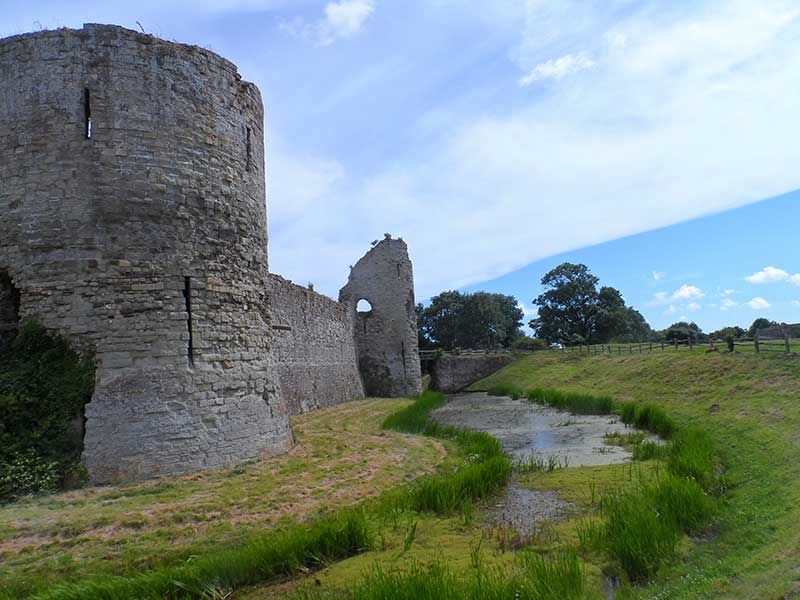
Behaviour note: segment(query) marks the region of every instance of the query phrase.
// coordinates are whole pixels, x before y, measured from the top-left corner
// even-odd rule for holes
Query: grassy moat
[[[557,465],[517,465],[511,476],[516,486],[556,492],[567,507],[555,518],[538,522],[527,536],[486,521],[498,495],[485,496],[500,484],[497,476],[485,488],[476,483],[491,476],[490,469],[506,469],[484,438],[460,439],[451,432],[422,424],[428,413],[411,415],[396,427],[433,435],[403,433],[382,429],[385,418],[413,405],[408,400],[373,400],[352,403],[294,419],[297,447],[286,456],[240,467],[122,487],[93,488],[19,502],[0,509],[0,598],[115,598],[102,586],[167,572],[173,580],[195,564],[229,549],[251,548],[253,536],[278,530],[297,531],[297,523],[310,524],[358,505],[355,518],[363,529],[345,553],[326,548],[279,568],[233,569],[242,556],[207,563],[220,571],[211,586],[185,586],[167,596],[142,592],[138,597],[262,599],[284,597],[435,598],[437,589],[477,598],[514,597],[514,584],[529,598],[602,598],[612,591],[620,598],[794,598],[800,556],[800,445],[800,363],[794,358],[678,351],[650,355],[588,356],[543,352],[523,358],[473,388],[511,387],[523,390],[538,388],[609,397],[617,404],[646,403],[663,409],[679,431],[699,431],[710,439],[714,455],[713,474],[700,477],[714,512],[686,525],[660,563],[645,565],[647,577],[627,577],[622,549],[609,551],[611,534],[603,545],[590,540],[613,516],[608,499],[616,494],[627,499],[614,506],[619,514],[642,515],[628,510],[661,480],[682,485],[675,457],[659,451],[628,464],[561,468]],[[53,585],[88,580],[100,585],[80,593],[50,594]],[[255,564],[266,560],[262,551],[246,558]],[[475,500],[454,501],[453,490]],[[621,438],[608,441],[636,445],[636,440]]]

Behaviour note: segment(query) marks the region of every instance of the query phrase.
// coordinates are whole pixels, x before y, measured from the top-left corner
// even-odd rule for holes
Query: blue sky
[[[498,287],[528,303],[545,268],[562,258],[587,262],[605,283],[614,285],[658,327],[681,315],[696,319],[706,330],[727,322],[747,323],[756,312],[782,320],[800,320],[794,301],[800,297],[791,277],[800,270],[800,259],[791,225],[798,223],[795,196],[753,204],[800,188],[800,8],[796,1],[491,0],[139,0],[135,3],[93,0],[0,0],[0,35],[93,22],[115,23],[178,41],[206,46],[237,63],[244,77],[260,86],[266,107],[270,269],[335,296],[351,265],[384,231],[403,236],[410,244],[420,299],[450,288]],[[724,253],[715,240],[746,239],[751,209],[772,224],[762,232],[763,243],[739,243]],[[742,279],[767,267],[772,283],[752,284]],[[770,308],[751,309],[753,298],[763,298]],[[712,219],[663,228],[717,213]],[[651,273],[666,273],[658,282]]]

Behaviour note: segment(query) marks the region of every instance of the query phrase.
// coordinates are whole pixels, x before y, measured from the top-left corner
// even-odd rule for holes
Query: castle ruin
[[[205,49],[169,42],[116,26],[85,25],[83,29],[44,31],[0,40],[0,297],[0,347],[8,343],[21,319],[34,318],[96,357],[96,388],[85,414],[84,461],[93,482],[102,483],[189,472],[281,453],[293,444],[289,416],[369,395],[402,396],[419,393],[420,383],[411,265],[404,242],[386,237],[355,265],[338,303],[268,272],[262,101],[257,87],[242,80],[234,64]],[[354,306],[363,297],[374,305],[371,314],[357,314]]]

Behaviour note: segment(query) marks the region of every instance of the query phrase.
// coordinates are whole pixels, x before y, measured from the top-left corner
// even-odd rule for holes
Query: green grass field
[[[632,594],[639,597],[680,598],[800,598],[800,467],[800,359],[791,357],[678,351],[674,352],[621,356],[591,356],[567,353],[543,353],[527,356],[473,387],[482,390],[497,385],[514,385],[524,388],[556,388],[564,391],[611,396],[618,401],[651,402],[665,409],[680,426],[699,426],[709,432],[725,469],[721,476],[726,488],[722,506],[712,531],[691,540],[691,547],[681,560],[659,573],[655,581]]]
[[[233,586],[232,600],[259,600],[269,598],[384,598],[390,589],[403,590],[403,598],[441,597],[504,598],[522,590],[520,598],[602,598],[606,577],[620,567],[640,576],[618,598],[793,598],[800,592],[800,530],[795,525],[800,518],[800,358],[691,352],[601,356],[543,352],[525,357],[473,387],[525,390],[530,400],[586,412],[622,411],[624,417],[652,430],[661,428],[690,454],[638,445],[636,434],[608,441],[631,447],[641,460],[633,463],[581,468],[532,469],[515,473],[516,482],[531,489],[554,490],[572,506],[560,520],[546,523],[524,544],[528,549],[515,553],[507,531],[486,526],[480,504],[460,503],[455,494],[481,498],[507,475],[484,472],[489,462],[472,465],[472,455],[495,453],[491,440],[470,435],[460,437],[425,420],[437,401],[378,400],[352,403],[299,418],[294,423],[299,445],[287,456],[239,467],[115,488],[95,488],[24,501],[0,509],[0,591],[15,599],[62,581],[78,581],[90,574],[169,578],[182,567],[210,573],[258,567],[252,576],[238,576],[237,582],[262,582],[249,587]],[[364,535],[373,541],[356,551],[330,552],[286,567],[276,579],[260,563],[270,548],[247,546],[252,536],[347,508],[379,495],[390,500],[372,501]],[[681,521],[681,532],[662,530],[659,545],[636,546],[659,521],[648,520],[646,512],[659,503]],[[693,462],[697,458],[717,464],[713,479]],[[698,499],[700,486],[713,491],[713,507]],[[644,550],[659,558],[659,564],[637,561]],[[179,598],[221,598],[192,591]],[[407,485],[413,480],[434,474],[426,483]],[[381,427],[385,425],[407,433],[388,432]],[[429,436],[450,436],[444,443]]]

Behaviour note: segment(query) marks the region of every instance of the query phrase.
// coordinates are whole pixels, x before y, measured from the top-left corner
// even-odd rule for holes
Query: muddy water
[[[508,397],[489,396],[485,393],[462,393],[448,396],[448,404],[433,413],[433,418],[441,423],[490,433],[500,441],[507,452],[520,459],[536,456],[546,459],[552,456],[570,467],[604,465],[624,462],[631,459],[631,453],[618,446],[607,445],[603,437],[610,433],[633,431],[613,416],[575,415],[534,404],[524,400],[514,400]]]

